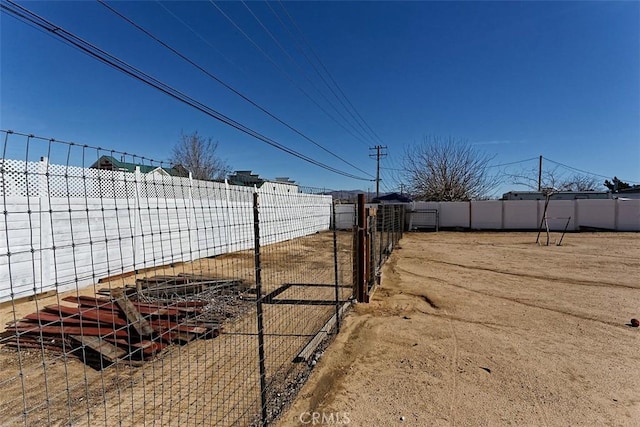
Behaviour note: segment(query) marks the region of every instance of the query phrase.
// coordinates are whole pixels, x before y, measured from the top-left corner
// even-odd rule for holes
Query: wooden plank
[[[29,314],[24,317],[24,320],[27,320],[39,322],[41,324],[49,323],[53,322],[66,324],[71,325],[81,325],[97,327],[99,324],[99,322],[88,321],[87,319],[81,319],[77,317],[62,317],[58,314],[49,313],[42,311],[44,312],[33,313]]]
[[[143,306],[138,306],[137,304],[133,303],[137,310],[142,314],[162,316],[167,315],[175,315],[179,314],[179,310],[175,309],[154,308]],[[114,311],[118,313],[122,311],[120,307],[116,304],[111,302],[105,303],[96,303],[95,301],[85,300],[79,300],[78,304],[82,307],[96,308],[104,310],[109,310]],[[65,298],[63,300],[71,302],[75,297]]]
[[[18,324],[7,329],[15,332],[39,334],[40,333],[49,335],[78,334],[93,336],[103,336],[101,337],[114,336],[123,338],[127,338],[129,335],[126,330],[115,329],[104,327],[87,327],[54,325],[46,326],[40,326],[33,324],[22,325],[24,324]]]
[[[103,304],[108,304],[112,302],[109,298],[104,298],[85,296],[80,295],[78,296],[68,296],[61,299],[64,301],[79,304],[82,302],[88,302],[92,303],[96,306]]]
[[[80,317],[80,318],[118,326],[127,326],[128,324],[127,320],[121,318],[116,315],[119,314],[112,311],[93,308],[87,308],[73,307],[58,305],[52,305],[48,306],[45,306],[45,310],[60,315],[64,314],[70,316]]]
[[[296,357],[294,360],[294,363],[306,361],[310,359],[318,346],[324,339],[333,328],[336,324],[337,320],[336,314],[334,314],[325,324],[321,330],[316,334]],[[340,308],[338,314],[341,318],[343,316],[345,311],[351,303],[346,301]]]
[[[129,321],[136,330],[140,336],[147,336],[153,334],[154,330],[126,296],[121,288],[113,289],[111,294],[115,299],[116,303],[122,310]]]
[[[98,337],[83,335],[70,335],[70,337],[82,344],[92,349],[102,355],[102,357],[110,362],[115,362],[119,358],[127,354],[128,352]]]
[[[156,321],[150,321],[151,325],[153,325],[153,329],[159,333],[167,331],[173,331],[189,333],[198,334],[203,334],[209,331],[209,329],[205,327],[191,326],[173,323],[164,323]]]

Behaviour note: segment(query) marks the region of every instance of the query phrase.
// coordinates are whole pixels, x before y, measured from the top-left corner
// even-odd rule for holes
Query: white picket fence
[[[296,186],[267,182],[259,189],[159,175],[111,171],[47,164],[46,160],[39,162],[28,162],[0,159],[2,185],[0,190],[3,218],[0,222],[0,302],[53,290],[61,291],[85,287],[104,277],[177,262],[181,262],[254,248],[253,193],[258,192],[260,207],[260,242],[265,245],[327,230],[330,225],[332,197],[299,193]]]

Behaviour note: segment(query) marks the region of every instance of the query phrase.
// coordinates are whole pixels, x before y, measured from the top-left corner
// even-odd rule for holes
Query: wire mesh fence
[[[197,181],[185,175],[183,169],[130,154],[2,130],[0,250],[0,312],[4,329],[0,335],[0,425],[129,425],[152,424],[189,425],[265,425],[276,417],[303,382],[324,341],[334,333],[353,296],[354,237],[352,224],[338,231],[336,225],[349,223],[348,217],[335,211],[331,196],[304,193],[292,183],[266,182],[259,188],[235,186],[223,182]]]

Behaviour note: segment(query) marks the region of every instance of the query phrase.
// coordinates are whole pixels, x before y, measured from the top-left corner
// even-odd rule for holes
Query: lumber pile
[[[125,293],[139,295],[146,298],[165,299],[175,299],[175,297],[186,297],[200,294],[204,292],[242,292],[248,289],[243,280],[237,279],[219,278],[185,273],[181,273],[176,276],[172,275],[160,275],[142,278],[137,279],[134,286],[126,286],[124,289]],[[97,292],[109,295],[111,289],[104,289]]]
[[[46,306],[37,312],[26,315],[23,319],[8,323],[5,331],[0,334],[0,342],[14,347],[44,349],[76,356],[98,369],[118,361],[126,361],[136,364],[150,359],[172,344],[185,344],[196,338],[213,338],[220,334],[222,320],[203,315],[208,302],[200,300],[159,302],[141,302],[130,299],[123,288],[110,289],[110,297],[73,296],[62,298],[71,305],[58,304]]]

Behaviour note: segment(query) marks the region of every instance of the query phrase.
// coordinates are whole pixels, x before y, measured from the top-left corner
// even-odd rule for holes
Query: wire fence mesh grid
[[[0,425],[128,425],[151,424],[184,425],[265,425],[276,419],[303,384],[320,352],[336,331],[354,296],[355,205],[335,205],[330,195],[305,193],[292,182],[266,182],[258,188],[195,180],[178,168],[140,156],[2,130],[2,157],[0,161],[2,215],[0,226],[0,316],[4,329],[0,334]],[[383,216],[371,224],[379,237],[367,265],[379,266],[389,253],[383,249],[398,242],[403,222],[398,207],[382,207]]]

